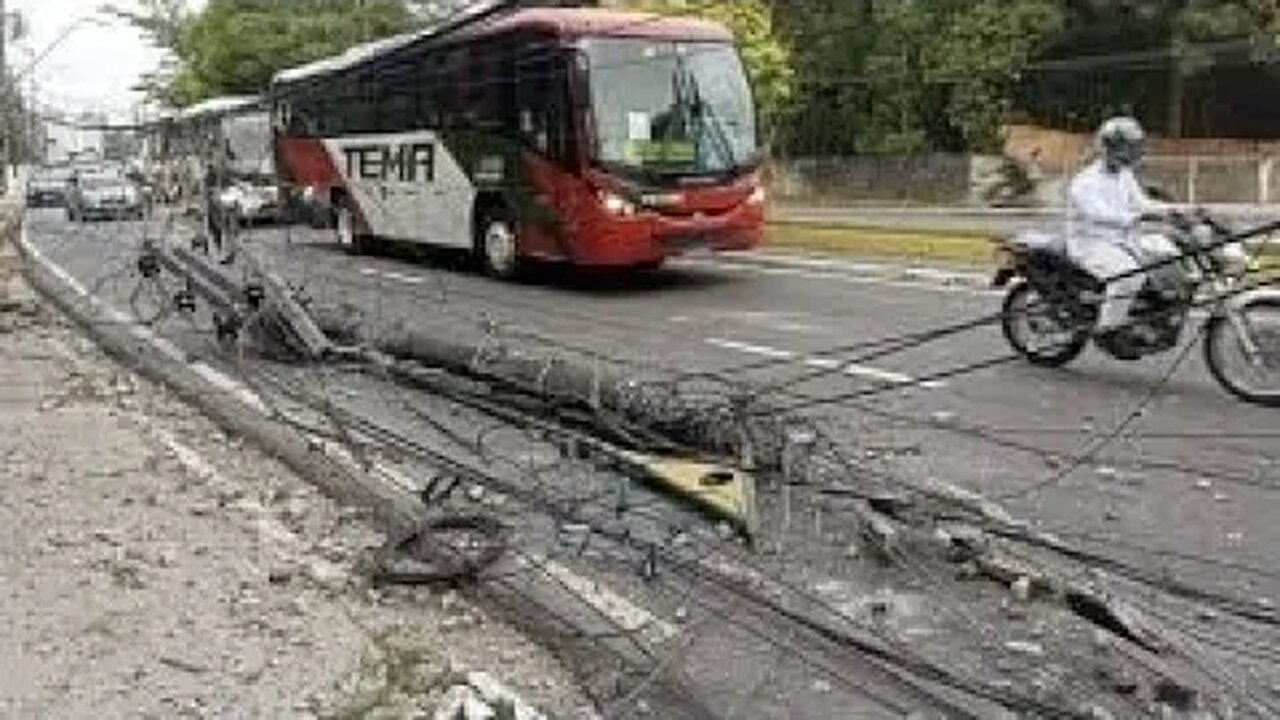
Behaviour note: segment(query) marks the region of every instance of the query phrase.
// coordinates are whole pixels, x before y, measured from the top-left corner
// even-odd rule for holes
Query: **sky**
[[[115,121],[131,120],[134,105],[142,98],[130,90],[141,74],[155,69],[162,55],[131,27],[121,21],[103,18],[102,24],[78,24],[65,39],[50,51],[46,59],[35,68],[36,94],[41,105],[72,113],[87,111],[104,112]],[[29,66],[33,57],[43,53],[66,29],[84,17],[97,16],[103,0],[7,0],[8,9],[23,14],[28,36],[11,48],[9,62],[20,72]]]

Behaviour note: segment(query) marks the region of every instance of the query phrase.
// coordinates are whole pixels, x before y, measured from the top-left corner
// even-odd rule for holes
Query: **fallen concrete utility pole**
[[[265,265],[258,256],[257,249],[245,243],[239,251],[245,260],[251,274],[261,281],[268,307],[272,308],[300,343],[301,348],[309,359],[319,359],[328,355],[332,349],[332,344],[295,297],[288,285],[275,273],[267,269]]]
[[[416,388],[443,395],[500,419],[519,425],[526,425],[578,447],[573,454],[586,453],[603,458],[624,474],[660,488],[694,504],[702,510],[728,523],[753,542],[758,536],[760,522],[756,499],[756,477],[751,474],[725,464],[667,454],[639,452],[625,449],[588,433],[569,428],[560,423],[535,417],[495,400],[456,392],[449,382],[438,375],[421,369],[416,361],[398,361],[375,352],[367,353],[366,358],[387,370],[392,378]]]
[[[698,404],[680,397],[662,383],[649,383],[594,365],[553,357],[536,357],[496,347],[462,344],[410,331],[383,339],[375,349],[396,359],[410,360],[458,374],[494,382],[555,405],[627,421],[648,434],[659,445],[666,441],[668,451],[685,451],[735,459],[736,464],[748,470],[778,467],[783,453],[779,419],[736,406],[728,396],[723,401]],[[324,327],[325,331],[344,332],[349,329]]]

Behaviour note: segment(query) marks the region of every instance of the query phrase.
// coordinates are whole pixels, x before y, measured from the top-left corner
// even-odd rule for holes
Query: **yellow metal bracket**
[[[759,527],[759,518],[756,501],[756,484],[754,475],[728,466],[678,458],[648,455],[639,453],[623,452],[618,455],[642,478],[696,505],[705,511],[729,523],[750,539],[754,539]]]

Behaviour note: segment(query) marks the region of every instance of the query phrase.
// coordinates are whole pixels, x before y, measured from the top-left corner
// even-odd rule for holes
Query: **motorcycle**
[[[1134,299],[1128,323],[1112,333],[1098,334],[1095,329],[1106,286],[1068,256],[1065,237],[1032,231],[997,241],[998,266],[992,285],[1007,289],[1001,312],[1002,334],[1018,354],[1038,366],[1061,367],[1077,358],[1092,340],[1103,352],[1117,359],[1131,361],[1172,350],[1178,345],[1196,307],[1206,307],[1209,313],[1202,329],[1204,358],[1214,378],[1230,393],[1248,402],[1280,407],[1280,286],[1248,288],[1245,279],[1256,260],[1247,243],[1280,231],[1280,221],[1236,234],[1201,210],[1191,215],[1173,214],[1161,219],[1160,232],[1143,234],[1137,250],[1146,280]]]

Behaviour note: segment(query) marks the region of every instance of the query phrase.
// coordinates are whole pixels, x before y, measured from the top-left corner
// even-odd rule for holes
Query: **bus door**
[[[565,70],[565,55],[560,49],[538,44],[527,47],[518,66],[518,81],[516,89],[517,118],[522,155],[526,158],[525,174],[532,193],[529,223],[533,231],[524,238],[529,253],[571,259],[571,254],[559,239],[570,229],[566,225],[574,215],[573,206],[579,195],[571,185],[575,179],[572,173],[574,157],[569,134],[569,98]]]

